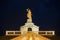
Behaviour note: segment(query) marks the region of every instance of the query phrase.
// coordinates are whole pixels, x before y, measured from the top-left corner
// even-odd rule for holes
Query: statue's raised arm
[[[31,11],[28,7],[27,12],[28,12],[27,15],[28,19],[32,19],[32,16]]]

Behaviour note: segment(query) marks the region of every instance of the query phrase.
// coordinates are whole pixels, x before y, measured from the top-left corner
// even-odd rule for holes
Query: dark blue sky
[[[60,18],[59,12],[60,14],[60,4],[58,0],[3,0],[2,2],[1,0],[1,4],[0,7],[1,5],[0,18],[0,35],[4,35],[6,30],[19,30],[20,26],[24,25],[24,23],[25,23],[27,18],[26,15],[27,12],[26,11],[27,8],[30,8],[32,11],[33,18],[32,16],[33,19],[33,21],[36,25],[40,26],[40,30],[55,30],[57,35],[59,35],[60,33],[59,34],[60,30],[59,32],[60,28],[59,25],[60,27],[59,23],[60,24],[59,18]]]

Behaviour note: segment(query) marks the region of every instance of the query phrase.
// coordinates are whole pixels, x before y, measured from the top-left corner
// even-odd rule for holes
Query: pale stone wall
[[[37,34],[38,34],[39,29],[40,28],[32,23],[26,23],[23,27],[22,25],[20,30],[22,34],[27,33],[28,32],[28,28],[31,28],[33,30],[31,31]]]

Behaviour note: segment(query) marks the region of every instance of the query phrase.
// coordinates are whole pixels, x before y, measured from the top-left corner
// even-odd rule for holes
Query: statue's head
[[[31,12],[31,11],[28,7],[27,12]]]

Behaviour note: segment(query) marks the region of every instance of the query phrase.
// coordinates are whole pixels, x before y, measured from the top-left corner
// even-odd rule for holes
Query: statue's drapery
[[[27,13],[28,11],[27,15],[28,19],[32,19],[32,17],[31,10],[29,9],[27,9]]]

